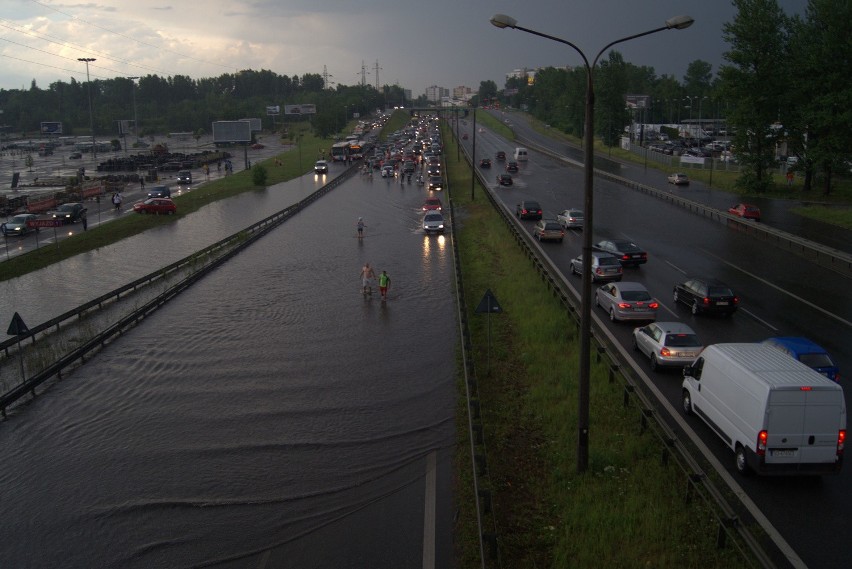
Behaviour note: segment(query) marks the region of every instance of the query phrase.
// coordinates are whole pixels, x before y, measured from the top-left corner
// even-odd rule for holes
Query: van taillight
[[[708,305],[710,304],[710,298],[708,297],[704,297],[703,300],[703,304]]]
[[[838,431],[837,448],[837,455],[839,456],[843,454],[845,443],[846,430],[843,429]]]
[[[757,442],[756,454],[760,456],[764,456],[765,454],[768,436],[767,430],[763,430],[758,433]]]

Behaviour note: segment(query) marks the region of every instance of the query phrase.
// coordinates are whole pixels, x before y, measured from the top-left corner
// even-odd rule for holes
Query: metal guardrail
[[[785,251],[798,255],[847,277],[852,277],[852,254],[822,245],[761,223],[750,221],[665,191],[596,169],[594,173],[595,177],[602,178],[677,205],[706,218],[726,225],[730,228],[779,247]],[[528,147],[572,166],[583,167],[582,163],[567,158],[548,148],[522,137],[517,138]]]
[[[4,358],[11,358],[13,345],[24,350],[22,343],[29,341],[34,345],[39,338],[48,337],[64,327],[72,326],[89,313],[132,293],[138,289],[164,280],[169,276],[188,270],[190,274],[142,306],[123,317],[71,351],[33,375],[24,379],[19,385],[0,395],[0,412],[5,418],[7,407],[28,393],[35,394],[35,388],[55,376],[61,377],[63,371],[106,343],[111,339],[144,318],[212,270],[303,209],[338,186],[357,170],[357,166],[352,166],[330,182],[300,201],[236,233],[161,269],[114,290],[50,320],[31,328],[26,332],[0,343]]]
[[[658,438],[662,450],[660,459],[664,465],[674,462],[681,470],[686,481],[684,500],[688,505],[696,496],[702,500],[715,518],[717,526],[716,544],[720,549],[731,543],[739,550],[744,561],[751,562],[746,549],[763,569],[774,569],[776,564],[749,530],[740,520],[736,512],[681,439],[676,436],[658,411],[653,395],[648,395],[644,387],[628,374],[630,363],[620,360],[616,347],[595,315],[592,330],[593,339],[598,345],[596,360],[599,366],[607,357],[609,382],[620,381],[623,386],[625,407],[636,406],[639,417],[639,435],[650,431]],[[546,256],[532,237],[519,226],[513,214],[493,193],[479,169],[471,168],[492,205],[501,216],[516,242],[524,251],[546,285],[561,302],[579,330],[579,293],[567,280],[556,265]],[[466,321],[462,320],[462,332],[469,414],[478,416],[479,403],[471,389],[476,387],[474,366],[470,358],[470,336],[466,326]],[[496,528],[493,534],[483,532],[480,517],[480,540],[492,544],[492,557],[498,555]],[[482,427],[470,423],[471,453],[475,452],[474,440],[482,438]],[[484,471],[485,459],[484,455],[474,460],[474,481]],[[472,159],[462,145],[466,161],[470,164]],[[461,274],[456,277],[461,284]],[[477,488],[477,497],[481,497]]]

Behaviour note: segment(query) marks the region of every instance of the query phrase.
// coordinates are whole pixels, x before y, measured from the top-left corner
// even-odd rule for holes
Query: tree
[[[493,99],[497,96],[498,90],[496,83],[492,80],[481,81],[478,92],[478,101],[489,101]]]
[[[629,117],[624,96],[627,92],[627,76],[626,67],[621,53],[614,50],[608,54],[607,59],[601,62],[595,72],[595,120],[596,132],[601,135],[604,143],[608,146],[616,146],[625,125],[629,123]]]
[[[702,96],[709,93],[712,79],[712,64],[701,60],[695,60],[689,64],[684,79],[684,87],[687,94],[695,96]]]
[[[810,190],[814,175],[821,175],[824,195],[831,192],[832,173],[842,166],[852,145],[852,91],[849,87],[849,78],[852,74],[852,48],[849,39],[852,35],[852,2],[831,0],[809,0],[804,22],[795,19],[790,51],[794,62],[790,67],[792,88],[786,99],[785,125],[791,150],[801,157],[797,166],[805,172],[804,192]]]
[[[733,105],[727,122],[737,128],[733,144],[743,169],[737,184],[744,189],[757,192],[765,192],[772,183],[768,170],[775,162],[775,148],[781,133],[777,125],[773,126],[779,115],[782,96],[787,86],[788,77],[779,70],[779,63],[789,61],[787,50],[790,21],[781,10],[775,0],[732,0],[738,12],[733,21],[723,26],[723,36],[732,48],[723,55],[728,64],[722,66],[720,73],[722,93]]]

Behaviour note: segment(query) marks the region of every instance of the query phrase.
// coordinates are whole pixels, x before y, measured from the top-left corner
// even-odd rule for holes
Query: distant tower
[[[329,78],[334,76],[327,72],[327,68],[325,64],[323,67],[323,74],[322,74],[324,82],[324,88],[329,90],[330,86]]]
[[[366,66],[364,60],[362,60],[361,73],[361,85],[362,87],[366,86],[366,75],[368,74]]]
[[[379,67],[379,63],[377,59],[373,68],[375,73],[375,87],[378,92],[380,90],[379,71],[383,69],[384,68]]]

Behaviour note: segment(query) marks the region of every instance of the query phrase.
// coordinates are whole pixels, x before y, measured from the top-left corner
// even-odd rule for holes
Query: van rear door
[[[798,389],[777,389],[770,392],[767,422],[767,446],[765,458],[766,464],[831,464],[837,461],[837,439],[839,429],[845,428],[845,412],[843,406],[842,391],[833,389],[827,390],[816,388],[806,390]]]

